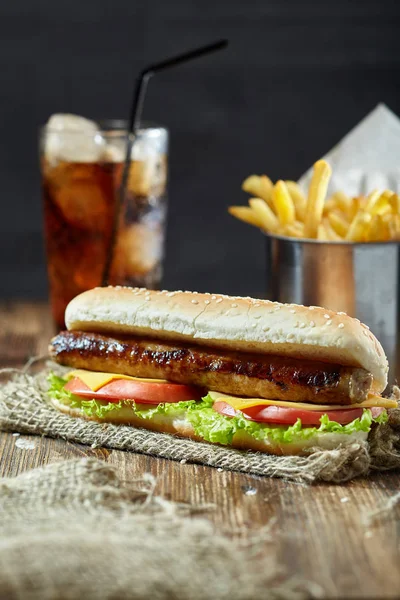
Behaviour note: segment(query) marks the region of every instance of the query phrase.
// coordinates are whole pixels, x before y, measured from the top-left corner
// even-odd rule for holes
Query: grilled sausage
[[[372,384],[372,375],[363,369],[313,361],[291,359],[279,356],[222,351],[200,346],[181,344],[169,344],[155,340],[134,338],[115,338],[93,333],[71,332],[62,332],[53,339],[50,346],[50,353],[54,360],[61,364],[76,368],[117,373],[146,378],[168,379],[173,382],[198,385],[207,389],[243,396],[327,404],[346,405],[363,401],[367,396]]]

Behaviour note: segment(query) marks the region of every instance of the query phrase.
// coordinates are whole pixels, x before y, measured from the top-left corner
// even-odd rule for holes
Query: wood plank
[[[31,436],[14,437],[10,434],[0,434],[0,476],[12,476],[40,465],[78,456],[94,456],[115,466],[119,474],[127,483],[146,473],[152,473],[157,479],[155,493],[179,502],[200,505],[215,505],[203,513],[221,530],[236,537],[247,537],[257,534],[275,518],[275,524],[270,531],[273,538],[273,551],[283,568],[294,576],[302,577],[321,585],[325,591],[324,598],[395,598],[400,587],[399,552],[399,533],[392,520],[386,520],[372,527],[364,525],[363,519],[367,511],[381,505],[399,484],[399,476],[378,475],[368,480],[360,480],[343,486],[327,485],[307,486],[235,473],[223,472],[203,466],[179,463],[136,454],[89,448],[59,440],[33,438],[34,449],[23,450],[15,446],[18,439],[32,440]],[[271,553],[271,542],[265,542],[265,550]],[[399,517],[399,510],[393,513]]]
[[[218,529],[242,538],[265,534],[265,527],[270,527],[270,540],[265,542],[265,552],[274,554],[284,569],[293,576],[305,578],[322,586],[325,598],[376,598],[389,599],[397,597],[400,586],[400,546],[399,527],[400,509],[394,508],[392,517],[370,526],[364,523],[366,514],[380,506],[400,487],[399,474],[378,474],[340,486],[322,484],[311,487],[277,480],[223,471],[199,465],[185,464],[138,454],[106,449],[94,449],[60,440],[0,433],[0,476],[13,476],[35,467],[74,457],[92,456],[115,466],[121,478],[128,483],[133,479],[150,472],[156,479],[155,493],[172,500],[193,505],[213,505],[204,513]],[[47,307],[43,304],[5,304],[0,305],[0,359],[4,366],[9,355],[13,365],[23,364],[29,351],[39,353],[45,350],[52,330]],[[21,441],[31,442],[32,448],[21,448]]]

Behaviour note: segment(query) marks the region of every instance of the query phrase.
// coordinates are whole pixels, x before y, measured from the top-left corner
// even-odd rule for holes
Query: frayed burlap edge
[[[320,481],[340,483],[368,473],[371,469],[386,470],[400,467],[400,410],[392,410],[388,424],[374,428],[370,435],[370,444],[364,442],[345,445],[334,450],[315,449],[306,456],[274,456],[253,452],[245,452],[137,428],[85,421],[60,413],[49,404],[46,393],[46,376],[49,370],[48,366],[36,375],[10,370],[9,379],[0,390],[0,429],[59,438],[88,445],[136,452],[179,461],[198,463],[229,470],[270,477],[278,477],[305,483]],[[52,370],[60,367],[53,364]]]
[[[276,600],[299,600],[321,597],[323,591],[320,586],[296,574],[284,572],[274,551],[276,542],[271,534],[272,524],[267,525],[262,534],[242,540],[222,534],[204,517],[188,518],[196,514],[201,507],[183,506],[155,494],[155,480],[149,473],[123,484],[114,467],[93,459],[74,459],[32,470],[13,478],[0,479],[0,597],[12,599],[51,600],[55,598],[97,600],[116,598],[123,600],[208,600],[260,600],[267,597]]]

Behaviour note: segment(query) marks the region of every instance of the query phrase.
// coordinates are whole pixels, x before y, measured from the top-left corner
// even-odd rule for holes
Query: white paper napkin
[[[372,111],[329,152],[323,157],[331,166],[333,171],[328,194],[340,190],[351,196],[368,193],[375,189],[383,190],[387,188],[400,194],[400,119],[384,104],[380,104]],[[312,174],[312,168],[300,178],[299,183],[304,190],[308,189]]]

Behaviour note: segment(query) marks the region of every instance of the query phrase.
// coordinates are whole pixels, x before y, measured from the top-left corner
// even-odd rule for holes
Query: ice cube
[[[128,189],[134,194],[138,196],[160,196],[165,193],[167,174],[167,165],[165,155],[148,156],[145,161],[133,161],[130,167],[128,183]]]
[[[163,250],[163,231],[161,227],[152,228],[143,223],[135,223],[122,230],[119,234],[116,245],[114,257],[113,272],[116,277],[132,277],[144,275],[153,269],[161,261]]]
[[[114,199],[113,180],[113,174],[109,172],[102,165],[84,164],[74,164],[62,162],[51,168],[47,167],[46,176],[52,199],[57,206],[66,221],[73,227],[93,231],[104,232],[111,217]]]
[[[120,163],[125,161],[125,155],[126,151],[125,148],[126,144],[115,140],[111,143],[108,143],[104,149],[103,156],[103,160],[107,162]]]
[[[44,144],[44,153],[47,160],[52,163],[59,161],[78,162],[95,162],[101,159],[106,143],[96,123],[78,115],[60,113],[52,116],[47,123]]]

